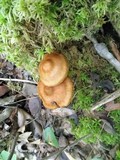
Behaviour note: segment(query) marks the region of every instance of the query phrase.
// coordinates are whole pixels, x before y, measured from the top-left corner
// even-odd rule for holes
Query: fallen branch
[[[109,52],[109,51],[105,44],[103,43],[98,43],[96,39],[92,36],[91,35],[87,35],[87,38],[91,41],[92,41],[95,48],[98,54],[105,59],[113,66],[114,66],[119,73],[120,73],[120,62],[115,58],[111,52]]]
[[[18,79],[14,79],[4,78],[0,78],[0,81],[4,81],[17,82],[28,83],[33,84],[37,84],[37,82],[33,81],[26,80]]]
[[[101,106],[111,101],[112,101],[120,96],[120,89],[118,89],[118,90],[102,98],[102,100],[98,102],[94,105],[93,106],[91,109],[91,111],[93,111],[100,107]]]

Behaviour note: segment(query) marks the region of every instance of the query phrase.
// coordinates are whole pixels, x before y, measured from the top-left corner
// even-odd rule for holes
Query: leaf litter
[[[12,92],[7,98],[6,94],[13,88],[6,88],[6,83],[2,82],[0,85],[1,86],[0,91],[2,98],[0,101],[0,105],[6,107],[3,111],[2,107],[1,118],[3,114],[4,115],[0,122],[4,123],[7,118],[10,122],[11,121],[17,120],[17,130],[13,129],[13,132],[9,131],[9,127],[12,127],[11,124],[5,127],[6,131],[4,138],[8,137],[7,136],[7,132],[13,136],[16,130],[19,134],[16,144],[15,151],[16,155],[20,158],[26,159],[44,159],[49,156],[52,157],[47,159],[53,159],[53,160],[57,159],[59,160],[66,159],[70,160],[74,159],[78,160],[85,159],[87,154],[93,150],[91,147],[83,142],[77,142],[74,147],[64,152],[64,147],[71,145],[75,140],[72,134],[72,126],[69,119],[74,119],[77,126],[78,119],[78,115],[73,109],[69,108],[59,108],[51,111],[45,108],[42,103],[39,99],[37,95],[37,89],[36,85],[29,84],[25,83],[24,84],[20,84],[22,92]],[[33,79],[26,71],[19,69],[11,63],[2,59],[2,63],[0,63],[1,67],[1,71],[0,76],[5,78],[17,78],[29,80]],[[111,92],[115,89],[113,85],[110,81],[100,81],[99,76],[94,74],[93,80],[94,78],[95,87],[101,85],[101,87],[107,89]],[[101,128],[105,130],[110,134],[114,134],[114,129],[111,123],[105,119],[101,119],[102,123]],[[14,103],[16,100],[16,94],[21,94],[25,97],[24,101],[25,101],[24,105],[19,106],[19,102]],[[56,157],[54,153],[57,151],[59,152],[59,156]],[[98,153],[98,149],[94,149],[94,152]],[[105,154],[103,150],[101,154]],[[59,151],[61,147],[63,150]],[[13,103],[14,105],[8,105]],[[15,112],[15,108],[18,110]],[[8,127],[8,132],[7,130]]]

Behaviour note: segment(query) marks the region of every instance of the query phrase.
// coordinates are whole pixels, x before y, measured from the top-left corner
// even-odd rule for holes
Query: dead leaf
[[[40,112],[42,107],[42,103],[38,97],[33,97],[35,98],[30,98],[28,106],[32,115],[34,116],[32,117],[39,117],[40,116]]]
[[[38,138],[38,136],[42,136],[42,126],[32,118],[32,116],[25,111],[19,108],[18,111],[18,124],[20,128],[21,128],[27,124],[28,124],[27,120],[30,120],[31,122],[31,123],[35,137]]]
[[[9,118],[11,121],[12,122],[13,122],[16,116],[18,110],[17,106],[16,109],[15,107],[11,114]]]
[[[60,147],[64,147],[68,145],[68,141],[66,137],[62,135],[60,135],[59,140],[59,145]]]
[[[2,85],[1,87],[0,85],[0,97],[1,97],[6,94],[9,90],[9,89],[6,85]]]
[[[101,120],[103,123],[102,127],[106,132],[111,134],[115,134],[115,131],[113,127],[110,123],[111,122],[106,121],[108,120],[102,119]]]
[[[23,133],[24,133],[25,129],[25,125],[24,125],[18,129],[18,132]]]
[[[61,125],[60,129],[62,129],[65,136],[66,135],[67,136],[72,134],[72,126],[70,122],[68,120],[64,119]]]
[[[2,113],[0,115],[0,123],[4,121],[5,119],[9,118],[9,117],[11,114],[13,110],[13,108],[8,108],[4,109]]]
[[[32,160],[37,160],[37,158],[35,154],[36,154],[37,150],[36,150],[34,145],[29,144],[31,143],[20,142],[22,143],[18,143],[15,148],[15,150],[17,157],[21,158],[19,159]]]
[[[68,116],[70,116],[74,114],[76,114],[74,110],[67,108],[56,108],[58,109],[51,110],[51,113],[52,115],[64,118]]]
[[[37,140],[36,140],[32,142],[29,143],[31,144],[40,145],[41,144],[41,140],[39,139]]]
[[[20,141],[25,142],[29,142],[28,139],[32,133],[33,132],[26,132],[24,133],[19,135],[18,141],[19,141],[22,142]]]
[[[12,95],[14,96],[10,96],[5,98],[0,98],[0,105],[2,106],[6,105],[7,106],[9,104],[13,103],[15,101],[16,95]]]
[[[119,145],[117,144],[109,151],[109,155],[110,154],[112,158],[115,158],[116,152],[119,147]]]
[[[114,103],[114,101],[110,101],[112,102],[109,102],[105,104],[106,108],[104,109],[107,111],[120,110],[120,103]]]
[[[119,62],[120,60],[120,51],[119,51],[117,46],[114,40],[112,38],[109,43],[111,47],[112,51],[117,59],[118,59]]]
[[[42,126],[37,122],[35,121],[33,121],[34,129],[35,127],[34,132],[34,138],[37,139],[38,139],[42,136],[43,130]]]
[[[108,78],[107,80],[102,80],[99,84],[100,87],[103,88],[104,91],[108,93],[111,93],[116,90],[115,89],[113,82],[112,84],[112,80],[111,82]]]
[[[29,118],[25,116],[24,111],[22,109],[18,109],[18,125],[20,128],[25,125],[26,118]],[[30,117],[29,117],[30,118]]]
[[[37,90],[37,86],[32,84],[24,83],[22,92],[25,97],[29,97],[38,95]]]

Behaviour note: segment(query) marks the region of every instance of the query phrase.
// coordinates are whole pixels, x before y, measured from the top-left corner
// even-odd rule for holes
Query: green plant
[[[73,129],[73,133],[74,133],[76,138],[79,138],[84,135],[91,134],[91,136],[85,140],[88,142],[91,143],[97,142],[95,141],[99,138],[98,136],[98,132],[99,134],[101,130],[100,127],[100,122],[97,120],[95,120],[91,118],[85,117],[81,117],[79,120],[79,126],[75,126],[74,124]]]
[[[76,90],[74,98],[73,107],[76,111],[80,111],[81,115],[79,117],[79,122],[77,126],[73,123],[73,134],[74,134],[76,138],[78,138],[84,135],[92,133],[91,134],[93,135],[85,141],[88,143],[94,143],[101,142],[107,145],[113,145],[120,142],[119,139],[120,129],[119,124],[120,124],[119,120],[120,112],[118,111],[114,111],[109,114],[109,118],[112,119],[114,128],[116,133],[112,135],[108,133],[102,129],[102,123],[100,119],[91,118],[90,115],[90,110],[92,106],[95,102],[99,101],[101,97],[105,94],[103,90],[104,89],[94,88],[90,77],[90,72],[97,72],[100,76],[99,82],[100,81],[106,79],[110,79],[113,83],[115,85],[115,89],[120,87],[119,80],[119,73],[116,71],[114,69],[109,63],[100,58],[99,58],[94,54],[93,53],[93,49],[92,51],[91,46],[88,45],[85,49],[83,45],[83,49],[84,48],[81,54],[79,59],[74,62],[74,59],[71,68],[74,66],[78,67],[78,69],[76,73],[76,71],[71,69],[73,78],[77,72],[76,84]],[[104,110],[104,106],[99,108],[98,112],[103,112]],[[93,62],[91,63],[88,62]]]
[[[119,12],[120,6],[118,0],[113,1],[111,0],[103,1],[105,0],[91,0],[93,1],[85,0],[62,0],[64,1],[38,0],[35,1],[31,0],[28,1],[24,0],[1,0],[0,3],[0,49],[1,53],[5,53],[8,59],[13,62],[18,66],[26,69],[30,71],[35,78],[38,76],[36,70],[38,63],[42,57],[41,53],[49,52],[57,47],[60,42],[64,42],[74,40],[79,40],[83,38],[86,34],[90,32],[94,33],[101,27],[104,22],[105,24],[104,18],[105,14],[113,20],[112,16],[115,17],[115,25],[119,20]]]
[[[119,160],[120,158],[120,150],[118,150],[117,149],[116,154],[115,160]]]
[[[82,88],[78,90],[77,91],[75,98],[75,102],[73,106],[73,107],[75,110],[82,109],[89,109],[90,108],[92,103],[93,103],[93,98],[91,94],[89,93],[91,92],[90,88]]]
[[[102,129],[101,122],[100,120],[91,118],[89,117],[81,117],[79,120],[79,125],[77,126],[76,127],[74,123],[73,126],[73,133],[77,139],[78,138],[79,138],[84,135],[91,134],[91,136],[85,140],[88,143],[95,143],[100,142],[104,143],[103,142],[107,145],[112,145],[116,144],[119,140],[119,136],[117,135],[113,135],[106,132]]]

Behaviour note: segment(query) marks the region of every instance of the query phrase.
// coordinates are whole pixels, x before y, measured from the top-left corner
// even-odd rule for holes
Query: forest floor
[[[105,103],[92,113],[91,110],[93,105],[106,97],[115,93],[120,87],[120,74],[105,60],[97,54],[92,44],[89,40],[85,39],[83,41],[77,42],[71,42],[66,44],[59,48],[59,52],[63,53],[66,56],[69,63],[69,75],[72,79],[74,83],[74,94],[72,103],[66,108],[51,110],[46,110],[38,96],[36,83],[28,72],[23,69],[19,69],[12,63],[6,60],[4,55],[1,55],[0,60],[0,78],[4,78],[0,82],[0,155],[2,160],[10,159],[12,155],[14,160],[15,160],[17,155],[18,159],[35,160],[39,159],[58,160],[113,160],[111,159],[119,160],[120,158],[120,106],[120,99],[119,97],[111,102]],[[119,47],[113,38],[109,37],[105,38],[103,37],[98,39],[105,42],[110,50],[115,54],[119,51]],[[28,80],[33,82],[35,84],[27,83]],[[18,82],[17,80],[26,80],[23,82]],[[10,80],[6,82],[5,77]],[[14,82],[12,82],[13,79],[18,79]],[[120,55],[116,58],[119,60]]]

